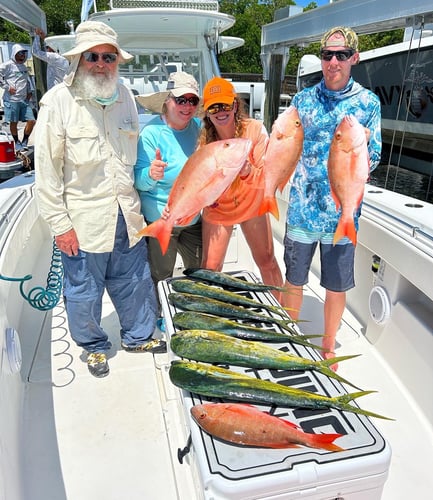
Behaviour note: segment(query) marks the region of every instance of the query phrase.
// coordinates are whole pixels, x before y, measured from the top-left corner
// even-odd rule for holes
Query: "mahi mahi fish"
[[[331,143],[328,161],[328,174],[332,195],[338,211],[341,207],[341,213],[333,240],[334,246],[341,239],[346,236],[356,245],[357,237],[354,219],[354,214],[362,202],[364,192],[364,188],[369,176],[369,157],[365,129],[353,115],[346,115],[338,125]]]
[[[343,434],[317,434],[304,432],[294,423],[260,410],[253,405],[238,403],[207,403],[193,406],[190,411],[195,422],[207,433],[219,439],[233,443],[248,446],[279,449],[300,447],[300,445],[315,448],[319,448],[331,451],[342,451],[342,448],[332,442]]]
[[[259,213],[261,215],[267,212],[272,213],[276,219],[279,219],[279,211],[275,195],[277,188],[282,192],[284,188],[293,174],[302,152],[304,135],[302,125],[297,110],[294,106],[290,106],[274,122],[265,154],[264,163],[264,171],[265,183],[263,200]]]
[[[394,419],[363,409],[348,403],[358,398],[370,394],[375,391],[362,391],[343,394],[331,397],[277,383],[270,380],[261,379],[223,368],[200,362],[191,362],[183,360],[172,360],[169,372],[169,376],[172,383],[178,387],[208,397],[234,400],[240,402],[254,403],[295,408],[310,408],[315,409],[332,408],[368,416],[390,420]]]
[[[213,204],[233,181],[238,173],[244,165],[250,152],[252,144],[251,140],[242,138],[225,140],[216,141],[201,147],[190,156],[174,183],[169,195],[168,202],[169,214],[167,218],[160,218],[141,230],[137,235],[154,237],[158,239],[163,254],[167,252],[173,225],[188,225],[203,207]]]

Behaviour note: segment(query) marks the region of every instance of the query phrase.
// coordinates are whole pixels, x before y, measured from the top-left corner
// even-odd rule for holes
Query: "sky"
[[[325,5],[329,3],[329,0],[295,0],[296,5],[304,8],[312,2],[310,1],[315,1],[318,7]]]

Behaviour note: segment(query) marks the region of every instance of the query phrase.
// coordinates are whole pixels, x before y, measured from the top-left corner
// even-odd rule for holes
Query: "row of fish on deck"
[[[277,287],[240,279],[225,273],[199,269],[188,269],[184,271],[188,278],[173,278],[170,283],[171,291],[168,295],[168,301],[176,310],[171,320],[176,330],[169,342],[173,353],[180,358],[172,360],[169,372],[171,382],[179,388],[211,399],[213,401],[192,406],[190,411],[193,419],[205,432],[223,441],[238,445],[269,448],[296,448],[300,445],[334,452],[344,450],[333,442],[343,435],[326,433],[318,434],[304,432],[295,424],[256,407],[251,403],[285,407],[317,409],[330,408],[383,419],[389,418],[350,404],[353,400],[375,391],[363,391],[333,371],[329,366],[336,362],[348,360],[357,356],[350,355],[316,361],[308,358],[294,355],[282,349],[270,347],[267,343],[294,343],[314,349],[320,347],[311,342],[311,338],[320,336],[299,334],[284,308],[276,305],[264,303],[241,294],[247,292],[269,292]],[[258,378],[231,370],[226,365],[255,369],[284,370],[312,370],[356,388],[357,392],[340,394],[332,397]],[[248,323],[274,324],[280,328],[280,332],[265,329]],[[257,309],[269,311],[269,315],[261,313]]]
[[[140,235],[158,238],[163,254],[167,251],[173,225],[187,225],[204,207],[212,205],[232,183],[248,159],[252,144],[249,139],[236,138],[227,140],[220,140],[201,147],[190,156],[172,187],[167,204],[170,208],[169,216],[163,216],[140,231]],[[328,172],[332,194],[337,210],[341,210],[341,215],[334,237],[334,245],[346,235],[356,246],[356,232],[353,215],[360,205],[363,197],[364,187],[369,175],[369,158],[365,131],[354,115],[346,115],[336,129],[330,148],[328,163]],[[279,219],[279,213],[276,197],[277,188],[281,193],[293,174],[303,149],[303,130],[296,107],[290,106],[274,122],[264,158],[264,182],[263,199],[258,213],[250,216],[261,215],[269,212]]]

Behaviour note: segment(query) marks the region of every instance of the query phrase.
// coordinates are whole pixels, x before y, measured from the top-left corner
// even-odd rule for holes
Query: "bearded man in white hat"
[[[155,291],[149,268],[146,241],[136,236],[145,223],[140,211],[140,200],[133,186],[133,169],[136,159],[139,128],[137,110],[132,93],[118,81],[118,65],[134,57],[120,48],[115,31],[103,22],[85,21],[77,27],[75,47],[63,55],[70,61],[69,71],[63,81],[48,91],[41,100],[35,136],[35,164],[37,197],[41,214],[50,226],[57,245],[61,251],[64,270],[64,297],[72,339],[87,352],[87,362],[90,373],[98,378],[108,375],[109,369],[106,354],[112,343],[100,324],[103,294],[106,289],[119,316],[122,348],[129,352],[160,352],[166,349],[165,342],[152,338],[156,323],[157,305]]]

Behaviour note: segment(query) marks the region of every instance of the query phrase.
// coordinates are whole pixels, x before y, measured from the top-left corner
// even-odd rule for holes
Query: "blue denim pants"
[[[146,241],[143,237],[134,247],[130,248],[123,214],[119,213],[113,251],[106,253],[90,253],[79,250],[79,255],[70,257],[62,252],[62,261],[64,269],[64,297],[70,332],[74,342],[89,352],[104,352],[112,346],[107,334],[101,326],[102,298],[106,288],[118,315],[121,328],[120,333],[122,342],[131,346],[139,345],[152,337],[156,325],[157,305],[155,290],[148,261]]]

